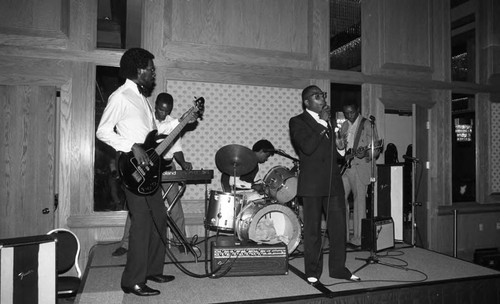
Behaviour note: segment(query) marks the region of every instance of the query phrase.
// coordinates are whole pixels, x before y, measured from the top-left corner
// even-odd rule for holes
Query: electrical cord
[[[410,272],[414,272],[415,273],[420,274],[424,277],[422,279],[412,280],[387,280],[381,279],[367,280],[363,280],[362,283],[373,282],[396,283],[418,283],[427,281],[429,275],[419,270],[407,267],[410,264],[402,259],[396,257],[404,255],[404,253],[398,250],[393,251],[389,251],[387,255],[378,256],[379,259],[378,264]],[[344,284],[350,284],[354,283],[359,284],[359,282],[349,281],[341,282],[329,284],[322,284],[325,286],[329,287]],[[392,259],[401,262],[401,265],[386,263],[381,262],[380,259]],[[395,252],[399,255],[390,255],[391,252]]]
[[[180,262],[170,250],[168,247],[169,242],[166,238],[166,234],[162,233],[152,211],[150,203],[147,196],[145,197],[146,203],[147,203],[150,215],[153,221],[154,226],[160,238],[166,249],[166,254],[176,267],[185,274],[192,277],[199,278],[204,278],[213,276],[220,268],[216,269],[217,270],[210,273],[199,274],[192,272],[182,265]]]

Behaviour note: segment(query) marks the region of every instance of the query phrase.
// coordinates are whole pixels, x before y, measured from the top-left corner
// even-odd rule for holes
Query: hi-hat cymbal
[[[257,159],[255,155],[252,150],[244,146],[235,144],[231,144],[223,147],[217,151],[215,159],[218,169],[222,172],[227,174],[231,176],[240,176],[250,172],[254,169],[257,164]]]

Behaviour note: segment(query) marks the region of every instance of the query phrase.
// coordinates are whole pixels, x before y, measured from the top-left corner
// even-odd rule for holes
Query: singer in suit
[[[336,136],[329,123],[331,113],[330,108],[326,103],[326,93],[321,91],[319,87],[313,85],[305,88],[302,92],[302,100],[305,110],[301,114],[291,118],[289,124],[291,140],[294,147],[299,156],[300,165],[297,194],[303,202],[305,273],[309,283],[314,285],[318,284],[323,270],[323,261],[321,227],[322,215],[325,215],[329,240],[329,255],[328,268],[330,277],[357,281],[359,278],[351,273],[345,266],[346,256],[346,221],[345,196],[342,181],[337,163],[337,144],[342,144],[342,140]]]

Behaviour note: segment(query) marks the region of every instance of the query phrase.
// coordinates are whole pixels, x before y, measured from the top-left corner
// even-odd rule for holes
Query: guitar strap
[[[362,117],[360,122],[358,126],[352,150],[354,154],[356,150],[357,150],[361,134],[364,128],[364,123],[366,119],[367,118]]]

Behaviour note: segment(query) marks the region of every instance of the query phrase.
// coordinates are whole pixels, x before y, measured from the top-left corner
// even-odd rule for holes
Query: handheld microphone
[[[375,117],[372,115],[370,115],[369,117],[369,121],[370,119],[373,123],[375,121]]]
[[[406,160],[412,161],[418,163],[421,161],[417,158],[405,155],[403,155],[403,158]]]

